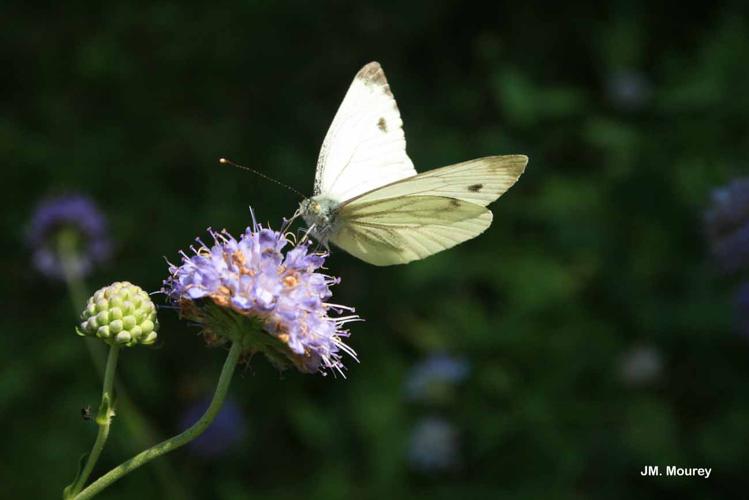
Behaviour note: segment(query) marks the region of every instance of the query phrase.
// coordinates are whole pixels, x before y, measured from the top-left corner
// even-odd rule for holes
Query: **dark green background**
[[[66,2],[52,9],[15,1],[0,6],[0,154],[2,177],[2,330],[0,334],[0,488],[13,498],[57,498],[95,436],[95,425],[80,420],[79,407],[96,403],[101,388],[81,341],[72,331],[76,320],[64,287],[33,274],[23,228],[39,198],[72,189],[92,195],[109,217],[117,250],[111,263],[88,278],[91,290],[123,278],[155,291],[168,273],[164,262],[210,226],[238,233],[249,223],[248,204],[274,225],[297,208],[295,195],[246,172],[216,166],[224,155],[310,193],[319,144],[354,73],[370,59],[382,62],[400,106],[412,159],[420,171],[484,155],[522,152],[531,158],[526,174],[493,208],[496,220],[485,234],[455,249],[407,266],[376,269],[337,251],[328,261],[332,273],[343,277],[334,300],[354,306],[368,322],[350,325],[361,364],[351,362],[347,380],[278,372],[258,358],[234,380],[231,392],[248,414],[247,438],[239,449],[217,460],[202,460],[182,450],[167,459],[192,498],[665,498],[740,496],[746,492],[749,455],[749,344],[733,330],[731,294],[737,280],[719,275],[709,257],[701,220],[711,189],[746,171],[749,148],[749,23],[741,3],[714,3],[697,11],[677,3],[625,2],[553,8],[512,1],[493,6],[456,2],[218,2],[203,6],[160,2]],[[180,413],[193,397],[211,390],[224,354],[210,349],[170,310],[161,311],[163,348],[124,351],[119,372],[133,398],[163,436],[177,432]],[[450,401],[434,409],[407,402],[402,391],[408,368],[432,350],[446,350],[471,360],[472,373]],[[410,430],[423,415],[443,414],[461,430],[461,466],[445,473],[423,474],[411,470],[404,454]],[[622,357],[636,345],[650,345],[661,354],[663,369],[656,381],[633,388],[620,376]],[[114,485],[101,498],[167,498],[149,466]],[[647,464],[713,467],[711,479],[641,478],[638,471]],[[641,75],[648,86],[639,103],[623,106],[611,93],[610,82],[623,71]],[[127,433],[115,421],[112,438],[97,469],[99,474],[131,454]]]

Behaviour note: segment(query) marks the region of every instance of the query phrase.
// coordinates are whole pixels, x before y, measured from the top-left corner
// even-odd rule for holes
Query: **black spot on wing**
[[[380,117],[377,123],[377,127],[384,133],[388,132],[387,131],[387,123],[384,117]]]
[[[450,200],[450,205],[454,207],[459,207],[461,206],[461,202],[458,199],[452,198]]]
[[[472,192],[476,192],[480,191],[483,187],[483,184],[479,183],[477,184],[475,184],[468,186],[468,190]]]

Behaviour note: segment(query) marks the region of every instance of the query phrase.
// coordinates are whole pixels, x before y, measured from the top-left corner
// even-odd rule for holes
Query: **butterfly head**
[[[299,212],[306,223],[311,229],[311,234],[321,243],[326,244],[331,234],[335,231],[337,210],[339,203],[326,197],[321,195],[303,200],[300,204]]]

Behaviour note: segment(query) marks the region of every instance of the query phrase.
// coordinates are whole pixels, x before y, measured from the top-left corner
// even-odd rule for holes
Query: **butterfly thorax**
[[[314,197],[303,200],[300,204],[300,212],[302,217],[308,226],[313,237],[326,246],[331,236],[337,229],[338,223],[337,219],[339,202],[322,195],[319,195]]]

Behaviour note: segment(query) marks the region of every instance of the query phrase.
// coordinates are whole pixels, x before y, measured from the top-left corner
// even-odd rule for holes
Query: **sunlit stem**
[[[76,315],[80,314],[86,305],[89,291],[77,267],[76,261],[78,253],[78,237],[75,232],[63,230],[57,235],[57,251],[64,278],[73,309]],[[134,449],[141,449],[153,443],[157,438],[150,425],[146,419],[131,401],[121,383],[115,381],[118,398],[118,406],[120,410],[118,418],[133,438]],[[161,486],[168,498],[177,500],[190,498],[168,463],[163,462],[158,464],[154,471]],[[97,339],[85,337],[83,341],[89,354],[91,361],[100,377],[105,378],[105,347],[102,342]]]
[[[108,437],[112,418],[115,414],[114,407],[114,398],[113,389],[115,374],[120,347],[117,345],[111,345],[106,363],[102,393],[102,399],[97,413],[96,422],[99,427],[96,439],[85,465],[78,479],[70,491],[72,497],[82,489],[86,482],[100,456]]]
[[[156,458],[183,446],[201,435],[213,421],[219,412],[226,397],[234,372],[242,351],[241,343],[233,343],[222,369],[214,395],[207,409],[197,422],[183,432],[164,441],[142,452],[111,470],[90,485],[76,496],[73,500],[83,500],[92,498],[113,483],[125,475]]]

